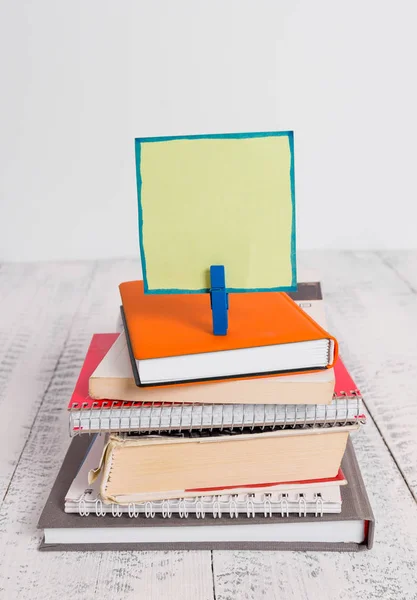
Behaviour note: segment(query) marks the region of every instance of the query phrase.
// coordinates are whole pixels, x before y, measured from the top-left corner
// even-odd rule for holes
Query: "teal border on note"
[[[143,239],[143,214],[141,200],[142,183],[141,168],[141,144],[146,143],[153,143],[180,140],[213,139],[237,139],[271,137],[287,137],[290,150],[290,176],[292,211],[291,254],[291,264],[292,278],[291,285],[268,288],[226,288],[226,292],[258,292],[277,291],[281,292],[296,291],[297,287],[296,253],[295,188],[294,145],[294,131],[284,131],[280,132],[260,132],[238,133],[185,135],[135,138],[135,151],[137,186],[139,244],[145,293],[152,294],[193,294],[209,292],[209,287],[195,290],[174,288],[164,289],[150,289],[148,285],[146,260]],[[208,270],[210,265],[206,265]]]

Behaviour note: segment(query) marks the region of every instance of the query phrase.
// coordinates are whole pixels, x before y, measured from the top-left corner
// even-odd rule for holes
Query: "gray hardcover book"
[[[153,519],[141,516],[131,517],[126,513],[120,516],[107,515],[103,517],[93,515],[85,516],[64,513],[64,498],[88,450],[91,439],[87,435],[73,439],[37,526],[45,531],[40,550],[168,550],[172,549],[279,550],[361,551],[372,547],[374,531],[374,518],[352,444],[350,439],[341,466],[349,485],[341,486],[342,500],[342,512],[338,514],[328,514],[318,517],[313,515],[301,516],[275,514],[271,516],[207,517],[202,519],[190,514],[186,519],[174,514],[169,519],[157,514]]]

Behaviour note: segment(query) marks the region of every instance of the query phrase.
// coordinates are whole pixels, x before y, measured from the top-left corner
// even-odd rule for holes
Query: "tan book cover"
[[[335,383],[334,369],[329,369],[314,373],[231,381],[189,386],[185,385],[154,388],[141,388],[136,385],[131,366],[125,333],[122,332],[91,376],[89,382],[89,396],[94,399],[105,399],[138,402],[199,403],[204,404],[253,404],[258,402],[264,404],[331,404]]]
[[[121,436],[111,435],[102,455],[100,465],[89,473],[89,484],[101,476],[100,495],[104,502],[124,504],[129,503],[181,497],[186,489],[252,485],[327,478],[337,476],[345,449],[349,433],[359,427],[354,425],[344,427],[271,431],[232,435],[221,432],[216,435],[183,437],[164,435]]]

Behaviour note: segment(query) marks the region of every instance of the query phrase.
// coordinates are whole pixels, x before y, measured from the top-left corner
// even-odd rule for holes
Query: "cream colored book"
[[[165,500],[161,499],[151,502],[131,503],[122,505],[104,504],[100,496],[100,477],[92,484],[88,484],[88,473],[98,465],[107,438],[103,435],[95,435],[93,443],[89,447],[82,463],[65,496],[65,512],[86,516],[93,514],[100,516],[104,514],[115,517],[127,514],[131,517],[153,518],[156,514],[168,519],[175,515],[184,518],[190,514],[202,518],[211,515],[216,518],[243,515],[252,516],[256,514],[268,516],[272,513],[287,516],[294,513],[302,516],[311,513],[321,516],[327,513],[339,513],[341,509],[341,497],[340,486],[348,484],[341,469],[335,478],[331,478],[298,482],[238,487],[196,489],[184,491],[182,498]]]
[[[101,476],[100,497],[106,503],[122,504],[183,497],[186,490],[221,487],[301,481],[335,477],[338,472],[350,432],[359,427],[354,425],[329,428],[265,431],[228,435],[221,431],[207,437],[194,434],[190,438],[165,435],[153,436],[121,436],[111,435],[104,449],[99,466],[89,473],[89,484]]]
[[[89,394],[91,398],[139,402],[172,403],[229,404],[253,404],[261,401],[265,404],[331,404],[335,383],[334,369],[328,369],[315,373],[230,381],[195,385],[184,385],[154,388],[141,388],[135,385],[125,335],[123,331],[89,379]]]

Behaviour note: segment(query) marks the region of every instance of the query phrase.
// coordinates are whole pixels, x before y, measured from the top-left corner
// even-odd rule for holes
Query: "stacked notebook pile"
[[[320,283],[299,283],[297,293],[264,292],[236,294],[230,303],[230,326],[227,336],[212,336],[207,294],[153,295],[144,293],[143,282],[136,281],[120,284],[124,330],[119,334],[95,334],[68,407],[71,444],[38,525],[44,530],[43,549],[216,549],[289,549],[360,550],[372,546],[373,516],[350,438],[365,421],[360,394],[339,356],[335,339],[327,333]]]

